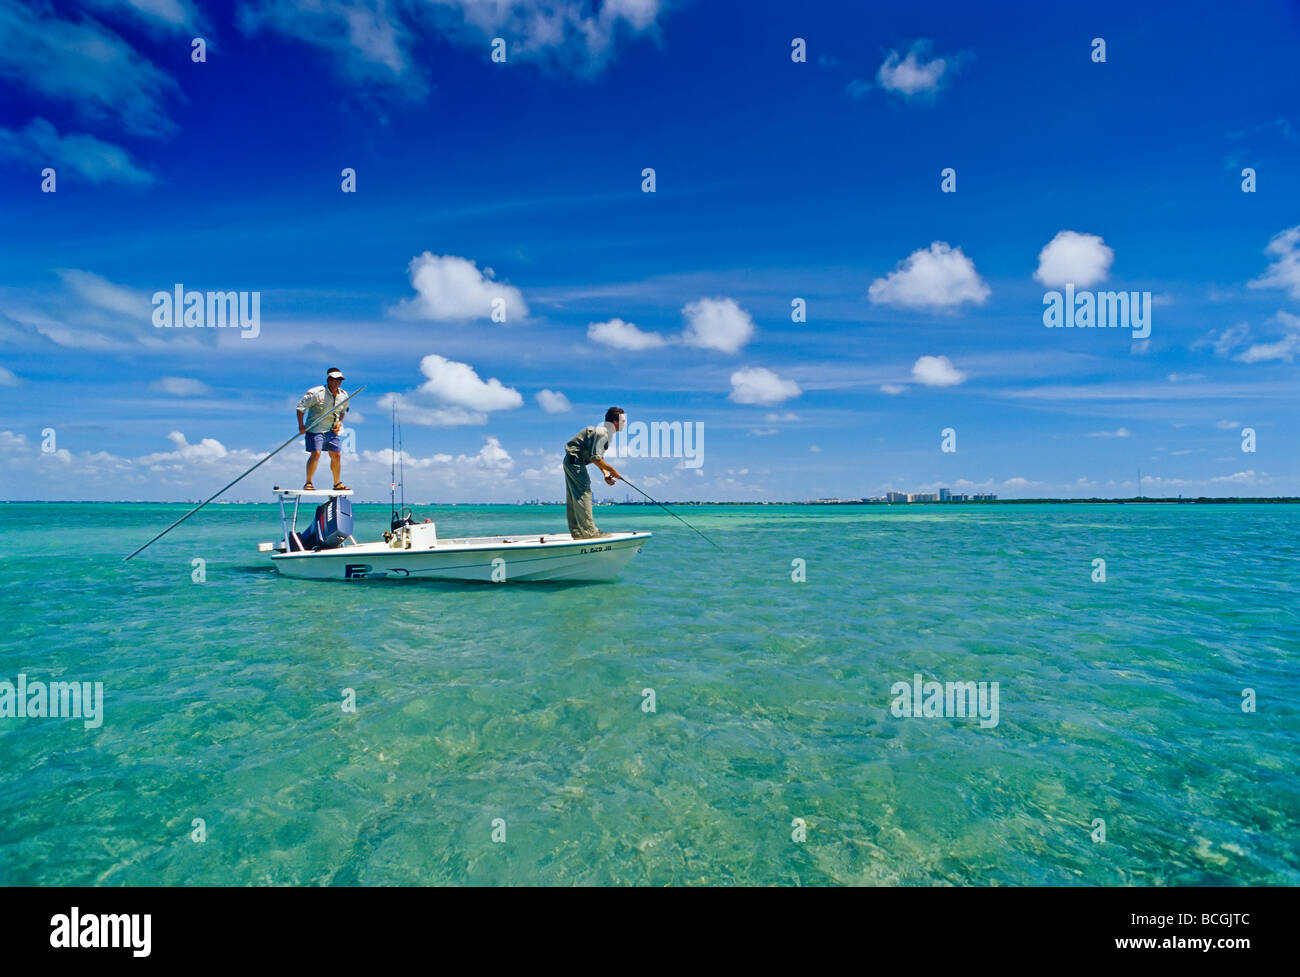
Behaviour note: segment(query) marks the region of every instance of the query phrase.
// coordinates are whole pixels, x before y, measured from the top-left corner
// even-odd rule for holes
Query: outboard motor
[[[346,497],[338,496],[331,498],[325,503],[317,507],[311,525],[299,534],[303,548],[308,550],[331,549],[342,545],[353,532],[353,516],[350,500]]]

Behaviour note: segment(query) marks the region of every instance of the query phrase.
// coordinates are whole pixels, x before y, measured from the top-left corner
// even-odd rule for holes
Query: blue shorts
[[[337,452],[342,452],[340,436],[332,431],[318,433],[308,432],[305,436],[305,449],[308,453],[320,451]]]

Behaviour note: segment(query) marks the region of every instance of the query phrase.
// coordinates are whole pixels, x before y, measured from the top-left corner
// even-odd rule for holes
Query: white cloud
[[[1249,333],[1249,327],[1244,323],[1240,323],[1220,332],[1212,331],[1193,344],[1193,349],[1208,347],[1212,348],[1216,355],[1225,356],[1245,341]]]
[[[956,369],[947,357],[942,356],[922,356],[915,361],[912,370],[912,376],[918,382],[927,386],[943,387],[959,385],[966,380],[966,374]]]
[[[732,389],[730,399],[738,403],[771,406],[800,395],[803,390],[793,381],[781,378],[771,370],[759,367],[748,367],[735,371],[730,378]]]
[[[589,324],[587,336],[593,341],[619,349],[630,350],[642,350],[666,346],[666,340],[659,333],[643,331],[633,324],[618,318],[613,318],[604,322]]]
[[[990,289],[978,274],[972,261],[958,248],[952,248],[946,242],[936,241],[929,248],[915,251],[887,276],[873,281],[868,290],[868,296],[873,303],[911,308],[952,308],[965,302],[982,303],[990,296]]]
[[[95,273],[74,269],[56,269],[59,276],[75,295],[94,307],[125,316],[137,318],[146,323],[150,321],[152,306],[149,296],[114,283]]]
[[[145,185],[155,182],[155,176],[139,167],[126,149],[86,134],[70,133],[61,136],[52,124],[42,118],[34,118],[23,130],[0,128],[0,158],[14,159],[40,167],[53,167],[58,175],[68,171],[81,177],[90,184],[113,183],[132,185]]]
[[[1254,363],[1278,360],[1290,363],[1300,351],[1300,317],[1279,310],[1274,320],[1281,324],[1285,331],[1282,337],[1272,342],[1253,344],[1233,358],[1244,363]]]
[[[1242,425],[1237,421],[1224,420],[1217,421],[1215,426],[1217,429],[1224,430],[1234,430],[1239,429]]]
[[[547,389],[543,389],[536,394],[536,401],[546,414],[556,414],[567,413],[572,410],[570,402],[563,393]]]
[[[1062,229],[1039,253],[1039,264],[1033,278],[1050,288],[1072,284],[1077,288],[1085,288],[1106,278],[1114,257],[1113,249],[1106,245],[1101,237]]]
[[[1270,241],[1265,250],[1274,259],[1264,274],[1258,278],[1247,283],[1249,288],[1284,288],[1293,299],[1300,299],[1300,224],[1277,233]]]
[[[619,38],[654,31],[663,6],[660,0],[607,0],[597,6],[584,0],[433,0],[427,3],[393,3],[386,0],[254,0],[241,8],[239,22],[244,31],[269,30],[331,52],[353,79],[384,81],[415,97],[427,93],[428,84],[416,68],[424,59],[420,51],[442,41],[485,52],[492,37],[506,38],[508,60],[531,60],[585,74],[600,70],[612,58]]]
[[[18,387],[23,381],[19,377],[10,370],[4,367],[0,366],[0,387]]]
[[[400,393],[389,393],[380,397],[376,402],[376,406],[382,410],[388,411],[395,407],[397,411],[399,421],[430,427],[476,426],[486,424],[488,419],[487,414],[457,406],[428,406]]]
[[[211,388],[206,384],[198,380],[188,378],[165,376],[149,384],[151,390],[175,396],[204,396],[211,393]]]
[[[1088,433],[1087,437],[1098,438],[1131,438],[1131,432],[1126,428],[1120,427],[1113,431],[1107,430],[1096,431]]]
[[[419,368],[427,379],[419,388],[419,392],[441,403],[484,412],[517,408],[523,405],[523,397],[517,390],[505,386],[494,377],[484,382],[470,365],[450,360],[436,354],[429,354],[422,358]]]
[[[250,463],[262,456],[246,450],[231,451],[215,438],[202,438],[198,444],[190,444],[182,432],[172,431],[167,436],[175,447],[174,451],[148,454],[137,459],[135,463],[146,466],[155,471],[182,471],[192,466],[210,464],[229,460]]]
[[[750,341],[755,330],[755,325],[749,314],[730,298],[703,298],[685,305],[682,312],[687,324],[681,339],[687,346],[714,350],[734,354]]]
[[[799,422],[800,416],[796,413],[787,411],[779,413],[767,413],[764,418],[767,423],[782,423]]]
[[[918,96],[933,96],[941,88],[945,75],[956,69],[960,59],[947,59],[940,57],[930,57],[932,45],[929,40],[919,40],[912,44],[905,56],[891,49],[877,72],[876,79],[883,89],[906,98]]]
[[[489,268],[480,271],[472,260],[452,255],[438,256],[426,251],[412,260],[408,267],[410,281],[417,294],[415,298],[403,300],[391,311],[404,318],[421,318],[439,322],[460,322],[491,318],[495,299],[505,300],[506,322],[516,322],[527,318],[528,308],[519,289],[493,280],[494,272]]]
[[[880,390],[884,393],[891,395],[899,395],[906,391],[906,385],[891,383],[887,383],[880,386]]]
[[[199,21],[195,8],[188,0],[89,0],[91,5],[107,12],[121,11],[130,13],[147,26],[179,32],[185,32],[194,29]]]
[[[45,98],[64,103],[89,120],[117,119],[131,133],[142,135],[166,135],[175,129],[162,106],[166,98],[180,91],[176,83],[118,35],[84,14],[76,21],[64,19],[46,5],[11,3],[0,6],[0,76]]]
[[[503,472],[510,469],[513,465],[513,460],[495,436],[489,436],[478,454],[471,456],[461,455],[457,457],[456,463],[463,466],[472,466],[489,472]]]
[[[813,444],[809,446],[809,451],[815,453],[821,453],[822,449],[819,445]]]

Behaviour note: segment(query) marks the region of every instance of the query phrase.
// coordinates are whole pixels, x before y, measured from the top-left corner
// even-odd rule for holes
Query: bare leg
[[[341,454],[338,452],[330,452],[330,464],[335,486],[341,483]]]
[[[313,477],[320,458],[320,451],[314,451],[309,454],[306,464],[306,484],[313,484]]]

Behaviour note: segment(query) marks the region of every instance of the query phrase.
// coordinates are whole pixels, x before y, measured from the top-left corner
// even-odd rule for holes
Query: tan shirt
[[[331,395],[326,385],[319,385],[308,390],[298,403],[297,409],[306,412],[304,423],[308,433],[324,433],[330,431],[334,424],[348,412],[349,408],[345,406],[342,410],[331,415],[326,412],[348,398],[348,393],[340,387],[337,395]]]

